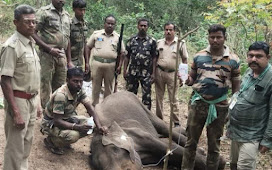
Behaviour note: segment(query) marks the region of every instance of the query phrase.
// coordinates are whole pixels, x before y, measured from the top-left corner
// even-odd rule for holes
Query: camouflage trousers
[[[126,88],[127,90],[136,94],[138,93],[139,82],[141,83],[142,91],[142,103],[147,106],[147,107],[150,111],[151,107],[151,75],[150,77],[148,73],[148,75],[144,77],[142,76],[134,76],[129,74],[127,78],[126,77],[127,83]]]
[[[54,145],[54,146],[63,148],[64,147],[68,145],[76,142],[81,138],[87,136],[87,132],[86,134],[83,134],[75,130],[64,130],[54,126],[52,120],[47,120],[43,118],[42,122],[41,123],[41,131],[42,133],[47,135],[50,136],[51,140]],[[88,118],[84,116],[73,116],[76,118],[81,122],[78,124],[83,124],[87,123]]]
[[[83,57],[81,58],[76,58],[72,59],[74,58],[71,59],[74,66],[80,68],[84,71],[85,71],[85,63],[83,59]]]
[[[52,93],[66,82],[67,66],[67,62],[66,57],[64,52],[63,56],[58,58],[54,57],[46,52],[40,51],[40,55],[41,71],[41,102],[43,109],[45,108],[46,104],[49,100]]]
[[[182,162],[182,170],[193,170],[195,161],[196,151],[197,145],[203,129],[208,113],[209,108],[209,104],[202,101],[196,101],[193,105],[189,102],[189,112],[186,131],[188,137],[186,143],[184,147],[184,152]],[[220,140],[221,135],[222,137],[224,125],[228,111],[228,105],[220,106],[216,105],[217,114],[217,118],[210,124],[206,128],[207,132],[208,144],[208,150],[206,164],[206,170],[217,170],[219,165]]]

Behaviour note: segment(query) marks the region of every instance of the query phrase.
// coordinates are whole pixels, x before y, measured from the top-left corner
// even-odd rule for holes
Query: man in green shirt
[[[93,117],[94,122],[101,133],[106,134],[107,132],[107,128],[101,125],[98,117],[91,103],[84,90],[82,90],[83,76],[83,71],[79,68],[75,67],[67,70],[67,84],[63,85],[54,92],[51,97],[45,108],[41,128],[41,132],[49,136],[44,139],[45,146],[53,153],[59,155],[63,154],[63,148],[68,147],[73,143],[77,141],[81,138],[87,135],[87,130],[94,128],[89,125],[87,117],[77,115],[75,110],[80,103],[84,105],[89,115]]]
[[[264,42],[254,42],[249,48],[247,55],[247,61],[250,68],[246,72],[244,77],[242,80],[241,89],[233,95],[233,97],[229,107],[229,122],[227,134],[232,141],[231,144],[230,161],[232,170],[243,169],[256,169],[256,159],[259,152],[263,154],[271,148],[272,148],[272,71],[271,66],[269,63],[270,56],[269,55],[269,45]]]

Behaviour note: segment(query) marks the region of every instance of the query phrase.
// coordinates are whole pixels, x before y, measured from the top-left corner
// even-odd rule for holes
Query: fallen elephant
[[[91,144],[91,153],[89,161],[92,168],[96,170],[136,170],[141,169],[147,165],[156,163],[165,155],[168,145],[168,140],[166,139],[169,135],[168,130],[168,125],[149,111],[133,93],[123,91],[121,92],[115,93],[107,97],[103,102],[96,106],[95,110],[97,111],[102,124],[108,127],[110,132],[107,136],[103,136],[95,132]],[[176,148],[170,156],[169,159],[169,165],[174,166],[180,169],[184,146],[187,137],[174,131],[173,136],[173,142],[172,149]],[[196,156],[195,169],[204,170],[205,168],[205,162],[206,158],[202,150],[198,150]],[[220,161],[220,165],[219,169],[224,169],[225,162],[221,156]]]

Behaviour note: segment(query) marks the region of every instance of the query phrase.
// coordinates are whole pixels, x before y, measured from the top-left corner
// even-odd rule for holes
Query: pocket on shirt
[[[25,54],[25,56],[23,56],[22,60],[25,65],[26,63],[27,69],[28,72],[32,72],[35,71],[35,59],[33,54]]]

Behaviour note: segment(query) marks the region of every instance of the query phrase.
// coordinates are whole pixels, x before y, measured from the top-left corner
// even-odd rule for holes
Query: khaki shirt
[[[71,27],[70,35],[71,51],[71,55],[72,61],[79,59],[83,64],[84,48],[84,47],[86,43],[86,39],[88,31],[87,23],[84,20],[83,22],[78,20],[75,16],[72,20]]]
[[[41,38],[44,42],[52,47],[61,49],[62,48],[67,49],[70,33],[70,24],[71,22],[69,14],[63,9],[61,13],[58,12],[55,7],[51,4],[50,5],[42,7],[36,12],[37,24],[36,28],[39,32]]]
[[[119,39],[119,34],[114,31],[113,32],[112,34],[108,35],[107,36],[104,29],[102,30],[94,31],[87,43],[87,46],[92,49],[92,56],[96,56],[108,59],[113,59],[117,58],[117,46]],[[122,40],[121,51],[121,52],[125,52],[125,47],[123,42]]]
[[[67,119],[76,115],[75,109],[79,104],[80,103],[84,104],[90,101],[85,92],[85,91],[82,90],[73,96],[70,92],[69,88],[68,88],[67,84],[64,84],[53,93],[49,101],[46,106],[45,113],[47,117],[52,118],[53,118],[53,113],[55,114],[59,114],[65,116],[62,118]]]
[[[40,88],[40,61],[38,56],[35,50],[35,41],[31,38],[30,40],[18,32],[17,31],[4,43],[0,59],[1,57],[1,67],[0,65],[1,70],[0,74],[6,76],[12,77],[11,81],[12,89],[14,90],[23,91],[29,93],[37,94]]]
[[[176,66],[177,47],[177,42],[178,38],[176,36],[173,41],[170,45],[166,44],[166,40],[164,39],[162,39],[158,40],[157,45],[157,50],[159,55],[158,59],[157,64],[165,69],[174,70],[175,70]],[[185,41],[182,41],[180,44],[179,53],[180,57],[185,59],[188,58],[188,54],[186,46]]]

